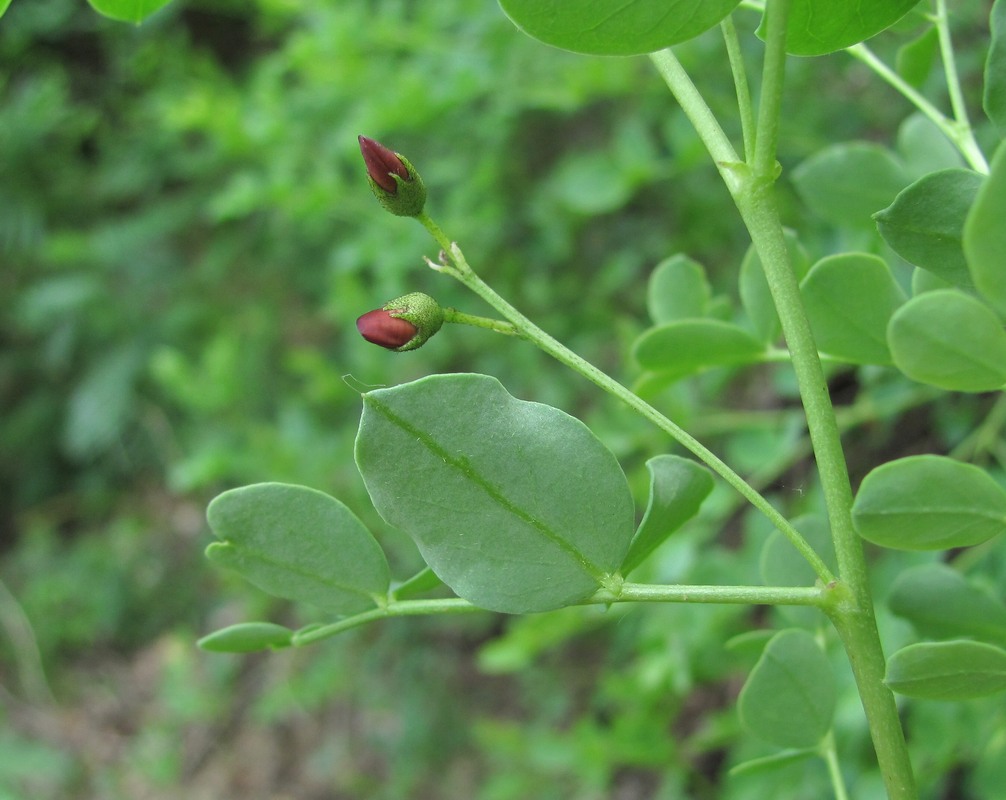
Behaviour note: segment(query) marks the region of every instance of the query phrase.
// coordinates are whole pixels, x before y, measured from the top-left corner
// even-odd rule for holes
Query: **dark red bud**
[[[417,327],[407,320],[393,315],[401,312],[395,310],[375,309],[364,314],[357,319],[357,326],[360,333],[366,341],[392,350],[396,350],[411,341],[418,332]]]
[[[398,185],[391,175],[396,174],[403,180],[411,180],[410,175],[406,167],[395,153],[388,148],[373,139],[360,135],[358,138],[361,151],[370,177],[379,187],[392,194],[397,192]]]

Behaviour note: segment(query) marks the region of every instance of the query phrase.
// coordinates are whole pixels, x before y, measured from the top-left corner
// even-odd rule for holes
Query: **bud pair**
[[[397,352],[412,350],[421,346],[440,329],[444,320],[444,311],[431,296],[417,292],[408,294],[387,303],[381,308],[368,312],[357,319],[357,326],[360,333],[367,341]]]
[[[376,197],[384,208],[395,215],[415,217],[423,211],[426,199],[426,190],[422,179],[409,161],[404,157],[372,139],[361,135],[358,139],[362,155],[366,164],[368,182]]]

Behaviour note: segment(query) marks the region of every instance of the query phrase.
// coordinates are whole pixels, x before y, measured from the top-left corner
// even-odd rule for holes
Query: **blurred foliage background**
[[[204,563],[205,505],[218,491],[262,479],[299,482],[340,496],[379,534],[401,579],[420,564],[411,542],[376,518],[351,459],[360,390],[445,370],[496,374],[517,397],[551,403],[585,419],[619,456],[643,503],[645,459],[665,448],[644,425],[528,347],[475,330],[446,330],[419,352],[396,355],[365,344],[353,328],[356,316],[410,290],[427,291],[444,304],[483,314],[477,301],[421,263],[435,248],[418,224],[386,216],[368,193],[355,137],[363,132],[408,155],[430,186],[430,210],[484,277],[546,329],[618,377],[634,379],[627,346],[645,326],[645,283],[652,266],[675,251],[704,261],[720,293],[735,295],[735,274],[748,242],[713,169],[647,60],[586,58],[548,49],[522,36],[490,0],[176,0],[138,28],[104,20],[78,0],[14,0],[0,27],[0,798],[740,798],[825,796],[824,768],[806,761],[768,775],[726,776],[729,765],[763,751],[739,735],[732,703],[757,650],[724,647],[730,636],[764,626],[772,614],[736,608],[569,609],[540,617],[395,621],[300,652],[242,658],[201,653],[193,642],[208,630],[245,619],[310,622],[315,612],[282,604]],[[782,453],[768,486],[793,513],[815,508],[797,424],[785,415],[744,430],[703,413],[794,400],[786,373],[767,369],[754,375],[713,374],[677,387],[662,399],[749,472]],[[783,144],[785,169],[828,142],[862,137],[890,144],[909,107],[847,57],[793,61]],[[757,550],[767,534],[724,493],[692,528],[668,544],[649,578],[713,583],[757,582]],[[980,398],[945,404],[893,432],[893,420],[853,440],[853,463],[869,464],[880,450],[948,446],[984,409]],[[733,96],[718,35],[683,45],[680,56],[729,126]],[[783,186],[787,218],[815,259],[849,243],[880,252],[875,233],[827,229]],[[881,796],[854,694],[849,694],[841,745],[863,759],[851,766],[857,798]],[[967,2],[957,18],[966,77],[980,70],[987,3]],[[932,743],[919,768],[942,791],[969,757]],[[972,732],[986,725],[964,711],[925,706],[921,725]],[[758,19],[742,11],[737,22],[749,34]],[[761,45],[745,34],[753,64]],[[910,36],[918,18],[893,35]]]

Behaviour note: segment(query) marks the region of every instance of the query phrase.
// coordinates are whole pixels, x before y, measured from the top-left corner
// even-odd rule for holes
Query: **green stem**
[[[851,517],[852,494],[838,428],[821,363],[785,243],[774,191],[775,143],[783,79],[787,0],[770,4],[767,20],[765,65],[762,84],[756,159],[751,170],[729,169],[726,184],[742,216],[764,268],[790,353],[804,407],[828,513],[842,584],[836,587],[828,612],[846,648],[863,703],[882,774],[891,800],[913,800],[917,797],[913,774],[894,697],[883,681],[886,664],[878,632],[862,545],[853,527]],[[717,164],[721,164],[723,144],[704,119],[712,114],[672,55],[666,52],[655,64],[689,119],[704,122],[695,128]],[[770,118],[766,108],[774,109],[775,119]]]
[[[740,45],[732,15],[728,15],[720,24],[725,44],[731,71],[734,81],[746,160],[750,163],[754,158],[756,135],[754,112]]]
[[[701,585],[661,585],[624,583],[615,591],[603,589],[581,602],[586,605],[637,602],[744,604],[816,606],[826,610],[828,603],[828,592],[818,587],[777,587]],[[305,629],[292,635],[292,646],[305,646],[375,621],[408,616],[457,614],[477,612],[486,610],[460,598],[431,599],[389,600],[386,605],[345,618],[331,624]]]
[[[825,761],[834,792],[835,800],[849,800],[847,789],[841,771],[836,748],[835,739],[833,731],[829,731],[822,744],[822,756]]]
[[[450,307],[443,308],[444,316],[444,322],[450,323],[463,324],[490,330],[507,335],[522,336],[521,332],[513,324],[500,320],[469,314]]]
[[[294,634],[292,638],[292,646],[305,646],[374,621],[397,617],[442,614],[454,614],[484,611],[465,600],[457,598],[444,599],[431,599],[390,601],[385,606],[348,617],[331,624],[310,628]]]
[[[942,62],[955,123],[962,139],[961,150],[970,163],[974,164],[977,171],[988,174],[989,167],[974,138],[973,132],[960,84],[950,32],[946,0],[936,0],[936,11],[935,24],[938,35]]]
[[[734,586],[712,585],[660,585],[625,583],[616,591],[600,590],[586,602],[592,603],[635,602],[699,603],[811,606],[825,607],[827,603],[827,590],[817,587]]]
[[[750,164],[755,176],[774,181],[777,174],[776,155],[780,123],[780,114],[786,54],[784,48],[790,0],[775,0],[766,7],[766,50],[764,58],[756,135],[757,146],[754,161]]]
[[[710,109],[680,63],[669,48],[649,55],[657,70],[671,89],[688,119],[699,135],[711,156],[716,167],[731,193],[738,188],[739,180],[736,171],[741,164],[738,155]]]
[[[914,105],[924,115],[933,122],[958,149],[973,169],[982,174],[989,174],[989,166],[974,138],[970,125],[963,125],[948,118],[938,108],[882,61],[865,44],[857,44],[845,49],[848,53],[868,66],[881,78],[895,89]]]

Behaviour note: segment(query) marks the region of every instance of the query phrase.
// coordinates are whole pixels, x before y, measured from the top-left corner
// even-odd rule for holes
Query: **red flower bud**
[[[426,188],[420,176],[408,159],[372,139],[362,135],[358,137],[360,148],[367,170],[367,178],[372,190],[380,203],[390,212],[396,215],[415,217],[422,213],[426,198]]]
[[[357,323],[358,330],[367,341],[398,352],[402,352],[419,348],[440,329],[444,321],[444,312],[434,298],[419,292],[413,292],[388,302],[382,308],[371,311],[358,318]]]
[[[358,138],[361,151],[370,177],[379,186],[386,191],[394,195],[397,191],[397,185],[391,175],[396,174],[403,180],[411,180],[408,170],[399,157],[391,150],[373,139],[360,135]]]
[[[417,327],[407,320],[394,315],[401,312],[381,308],[370,311],[357,318],[357,326],[360,333],[367,341],[392,350],[396,350],[408,344],[418,333]]]

